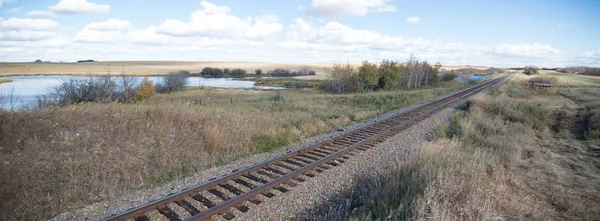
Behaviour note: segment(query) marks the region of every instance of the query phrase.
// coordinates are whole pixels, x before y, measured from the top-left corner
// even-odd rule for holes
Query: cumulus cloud
[[[257,39],[269,37],[277,33],[282,30],[283,26],[279,23],[276,15],[264,15],[258,16],[253,19],[249,17],[245,18],[241,18],[230,14],[231,9],[227,6],[218,6],[210,2],[202,1],[200,4],[203,9],[192,12],[188,21],[184,21],[173,19],[167,19],[156,27],[157,33],[167,35],[182,37],[197,36],[227,38],[240,38],[244,37]]]
[[[98,43],[105,43],[118,42],[123,40],[130,29],[131,29],[132,25],[129,21],[120,20],[111,18],[106,21],[102,22],[93,22],[85,26],[82,30],[78,32],[73,41],[79,42]]]
[[[56,36],[57,36],[57,34],[53,32],[47,31],[25,30],[10,30],[12,31],[0,32],[0,40],[5,41],[37,41],[50,38]]]
[[[56,16],[55,13],[49,11],[37,10],[32,10],[34,11],[30,11],[25,14],[29,17],[38,18],[53,18]]]
[[[70,14],[91,13],[100,13],[107,12],[111,9],[109,5],[105,5],[93,3],[86,0],[61,0],[55,5],[53,5],[48,8],[49,11],[54,12],[60,14]]]
[[[406,19],[406,22],[412,23],[416,23],[420,22],[420,18],[418,17],[410,17]]]
[[[6,20],[0,17],[0,30],[49,30],[59,26],[59,23],[53,20],[47,19],[41,19],[19,18],[10,18]]]
[[[345,44],[364,44],[374,48],[390,48],[388,49],[404,47],[411,45],[422,45],[426,43],[423,39],[417,38],[412,39],[388,35],[373,31],[357,29],[354,29],[338,22],[329,22],[321,27],[315,27],[299,17],[290,27],[288,36],[297,41],[301,41],[322,43]]]
[[[391,3],[395,0],[312,0],[309,6],[304,6],[302,5],[298,7],[299,10],[303,10],[309,15],[317,17],[333,17],[345,15],[363,16],[369,12],[391,12],[396,11],[396,6]]]
[[[111,31],[126,30],[130,28],[131,28],[131,22],[112,18],[104,22],[94,22],[87,25],[86,28],[93,30],[100,31]]]
[[[53,29],[59,26],[59,23],[53,20],[47,19],[14,18],[4,19],[0,17],[0,41],[13,41],[17,42],[32,41],[39,41],[59,36],[59,35],[52,30]]]

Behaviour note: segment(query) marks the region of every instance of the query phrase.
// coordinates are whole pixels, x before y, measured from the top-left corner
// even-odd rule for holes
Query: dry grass
[[[251,154],[272,150],[314,135],[338,129],[355,121],[360,121],[400,107],[447,93],[463,85],[454,83],[443,88],[436,88],[406,91],[393,91],[343,95],[329,95],[313,91],[291,90],[284,91],[281,99],[272,91],[209,89],[191,89],[166,95],[157,95],[143,103],[133,104],[85,104],[27,112],[10,112],[0,111],[0,183],[0,220],[45,219],[76,206],[101,200],[109,200],[129,190],[160,185],[171,180]]]
[[[201,72],[203,68],[207,67],[228,68],[232,69],[239,68],[246,70],[249,73],[254,73],[255,69],[261,69],[265,72],[279,68],[297,70],[305,66],[309,66],[317,72],[317,76],[324,75],[324,69],[332,65],[328,63],[315,63],[305,64],[299,63],[295,64],[283,63],[238,62],[220,62],[216,61],[210,62],[161,61],[104,61],[102,62],[70,63],[36,63],[32,62],[12,63],[0,62],[0,76],[27,75],[107,75],[109,66],[112,74],[124,72],[129,75],[143,76],[150,75],[163,75],[168,73],[182,70],[186,70],[195,73]]]
[[[12,80],[8,79],[6,79],[0,78],[0,83],[5,83],[12,82]]]
[[[305,66],[309,66],[315,70],[318,75],[295,77],[296,78],[307,80],[322,80],[326,79],[325,69],[331,67],[331,63],[299,63],[295,64],[285,63],[242,62],[225,62],[213,61],[201,62],[169,61],[105,61],[101,62],[73,63],[46,63],[24,62],[12,63],[0,62],[0,76],[43,75],[88,75],[92,74],[103,75],[107,74],[107,67],[110,66],[113,73],[121,73],[124,68],[126,74],[139,76],[154,75],[162,75],[170,72],[182,70],[187,70],[193,73],[200,73],[204,67],[231,68],[240,68],[245,70],[249,73],[254,73],[254,69],[262,69],[264,73],[271,70],[278,68],[297,70]],[[487,67],[471,66],[458,66],[446,65],[442,68],[450,70],[466,68],[487,69]],[[361,65],[360,63],[351,63],[352,66],[357,67]]]
[[[459,113],[444,130],[458,125],[458,136],[452,139],[439,138],[409,155],[405,161],[400,163],[386,175],[369,179],[377,180],[376,191],[363,197],[363,205],[353,215],[354,219],[367,220],[385,219],[398,220],[595,220],[600,219],[600,164],[597,153],[599,149],[596,141],[585,141],[573,139],[563,139],[555,135],[549,128],[551,110],[545,104],[508,97],[503,91],[511,91],[506,88],[502,88],[497,91],[502,94],[493,97],[483,95],[471,99],[471,105],[466,114]],[[534,99],[537,92],[529,91]],[[505,87],[511,87],[515,84],[508,84]]]

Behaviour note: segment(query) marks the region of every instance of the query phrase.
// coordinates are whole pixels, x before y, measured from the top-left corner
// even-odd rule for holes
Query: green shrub
[[[362,65],[359,68],[358,73],[358,77],[363,88],[367,90],[373,90],[378,85],[379,79],[378,69],[378,65],[374,63],[370,63],[367,61],[363,61]]]
[[[444,72],[444,73],[441,78],[441,81],[444,82],[452,81],[458,77],[456,73],[452,72]]]
[[[209,67],[205,67],[200,74],[205,76],[214,77],[223,77],[224,75],[224,73],[222,69],[218,68]]]
[[[230,73],[231,76],[238,77],[242,77],[246,75],[246,70],[237,68],[236,69],[232,69]]]
[[[524,69],[523,73],[527,75],[534,75],[539,74],[539,68],[534,66],[526,66]]]
[[[398,82],[400,78],[400,67],[399,63],[394,61],[388,60],[383,60],[379,66],[378,70],[380,78],[378,84],[379,82],[379,88],[386,89],[392,89],[397,87],[399,82]]]
[[[262,75],[263,73],[262,69],[256,69],[255,72],[256,75]]]
[[[274,149],[287,145],[289,142],[287,137],[285,136],[277,136],[277,137],[270,135],[263,134],[259,135],[256,135],[251,137],[251,144],[252,150],[256,153],[260,153],[267,152]]]
[[[587,130],[584,135],[586,139],[600,139],[600,109],[591,109],[593,110],[588,110],[588,112],[585,117],[585,120],[587,124]]]

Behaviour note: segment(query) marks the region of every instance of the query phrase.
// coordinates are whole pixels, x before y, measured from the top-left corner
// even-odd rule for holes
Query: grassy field
[[[187,61],[104,61],[100,62],[70,63],[52,63],[18,62],[12,63],[4,62],[0,62],[0,76],[46,75],[105,75],[109,73],[116,74],[124,72],[128,75],[142,76],[151,75],[163,75],[175,71],[186,70],[196,74],[206,67],[228,68],[232,69],[237,68],[245,69],[249,73],[253,74],[256,69],[262,69],[265,73],[270,70],[281,68],[293,70],[297,70],[305,66],[311,67],[317,74],[313,76],[302,76],[297,78],[305,80],[322,80],[327,78],[326,69],[331,67],[332,63],[297,63],[293,64],[287,63],[236,62],[227,62],[209,61],[203,62]],[[465,68],[468,66],[446,65],[442,68],[452,70]],[[352,63],[351,66],[358,67],[361,63]],[[470,67],[467,68],[488,69],[485,67]]]
[[[228,68],[232,69],[237,68],[245,69],[249,73],[254,73],[256,69],[262,69],[265,73],[270,70],[281,68],[295,70],[302,68],[300,67],[308,66],[314,69],[318,75],[324,75],[325,69],[332,65],[328,63],[308,63],[304,64],[300,63],[295,64],[281,63],[240,62],[214,62],[158,61],[104,61],[100,62],[68,63],[38,63],[32,62],[10,63],[0,62],[0,76],[43,75],[105,75],[109,73],[109,67],[112,74],[120,74],[124,72],[128,75],[144,76],[149,75],[163,75],[175,71],[186,70],[192,73],[200,73],[204,67]]]
[[[521,82],[529,76],[518,75],[505,85],[491,89],[488,94],[479,95],[470,99],[451,118],[449,124],[437,128],[429,144],[411,153],[405,162],[400,163],[385,176],[371,178],[378,180],[378,186],[364,185],[377,191],[363,196],[363,204],[351,215],[351,219],[368,220],[539,220],[600,220],[600,140],[600,89],[584,79],[558,74],[549,74],[558,79],[557,86],[568,81],[569,88],[540,89],[524,87]]]
[[[109,200],[129,190],[153,187],[175,179],[249,155],[276,149],[312,136],[341,128],[354,122],[358,122],[386,112],[438,96],[468,85],[455,82],[448,82],[437,88],[389,91],[341,95],[325,94],[317,90],[286,90],[278,94],[274,91],[203,88],[189,88],[184,91],[168,94],[157,94],[144,103],[130,104],[87,104],[73,105],[61,108],[24,112],[10,112],[0,111],[0,186],[0,220],[46,219],[75,205],[94,202],[99,199]]]

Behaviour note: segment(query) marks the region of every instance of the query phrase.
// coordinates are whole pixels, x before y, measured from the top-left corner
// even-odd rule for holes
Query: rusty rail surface
[[[186,189],[180,192],[112,216],[105,219],[109,221],[126,220],[149,220],[148,213],[156,211],[170,220],[208,220],[218,215],[229,220],[235,218],[235,210],[246,212],[249,208],[245,204],[260,204],[261,200],[256,197],[262,195],[269,198],[276,196],[269,191],[275,189],[285,193],[289,189],[283,186],[295,187],[297,182],[303,182],[307,179],[332,167],[342,164],[352,156],[354,151],[365,151],[385,139],[414,124],[420,120],[457,101],[473,94],[489,86],[504,80],[507,76],[492,80],[467,88],[389,117],[380,121],[371,123],[359,128],[297,151],[291,152],[265,162],[233,171],[229,174],[200,185]],[[184,219],[179,216],[172,207],[180,207],[179,211],[185,210],[188,214],[183,215]],[[211,200],[209,195],[218,200]]]

